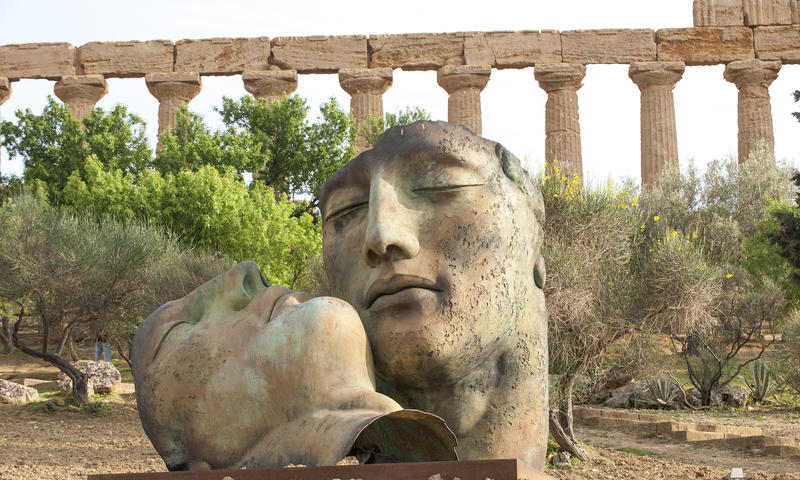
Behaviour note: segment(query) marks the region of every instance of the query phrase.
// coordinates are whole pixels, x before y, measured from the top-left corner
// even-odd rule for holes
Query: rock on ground
[[[96,393],[111,393],[114,387],[121,382],[121,374],[112,363],[101,361],[96,362],[88,360],[82,360],[71,364],[78,370],[89,375],[89,395]],[[58,374],[58,383],[61,390],[64,395],[70,395],[72,392],[72,381],[64,372]]]
[[[33,388],[25,386],[12,382],[0,379],[0,403],[25,403],[38,401],[39,399],[38,391]]]

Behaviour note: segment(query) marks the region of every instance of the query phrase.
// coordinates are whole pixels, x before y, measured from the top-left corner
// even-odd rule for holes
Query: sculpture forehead
[[[432,122],[428,121],[393,127],[379,137],[375,147],[362,153],[330,177],[323,185],[320,191],[320,197],[323,208],[330,193],[338,188],[349,185],[358,180],[369,178],[382,164],[425,156],[434,158],[438,157],[443,161],[447,160],[455,164],[462,162],[467,163],[478,156],[485,156],[497,164],[495,151],[496,143],[479,136],[462,126],[441,122]]]

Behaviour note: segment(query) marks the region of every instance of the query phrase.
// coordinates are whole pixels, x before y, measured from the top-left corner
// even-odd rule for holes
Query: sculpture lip
[[[388,278],[384,278],[378,279],[371,284],[365,293],[363,301],[365,308],[369,309],[376,300],[381,296],[390,295],[409,288],[421,288],[441,293],[443,289],[437,282],[421,276],[404,274],[395,274]]]

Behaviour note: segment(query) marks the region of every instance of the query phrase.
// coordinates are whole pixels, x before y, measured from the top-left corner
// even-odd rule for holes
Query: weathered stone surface
[[[448,92],[448,122],[465,125],[480,136],[482,129],[482,118],[480,93],[485,87],[490,78],[491,70],[490,65],[446,65],[437,71],[437,80],[439,85]]]
[[[367,38],[362,35],[351,35],[349,36],[319,36],[297,37],[282,37],[274,38],[271,42],[271,52],[270,63],[276,65],[282,69],[295,70],[301,73],[334,73],[343,68],[367,68]]]
[[[515,31],[493,32],[476,32],[466,33],[464,39],[464,59],[466,65],[489,65],[496,68],[523,68],[531,66],[537,63],[557,63],[561,61],[561,37],[559,31]]]
[[[793,64],[800,63],[800,25],[794,25],[790,26],[773,26],[757,27],[755,30],[755,47],[756,55],[759,59],[766,60],[779,60],[783,63],[788,64]]]
[[[103,75],[96,75],[65,76],[60,79],[54,87],[54,92],[58,98],[68,105],[75,119],[82,120],[87,114],[91,112],[95,105],[108,91],[108,86]]]
[[[148,73],[159,72],[172,72],[174,60],[174,44],[168,40],[152,40],[150,41],[99,42],[87,43],[78,49],[78,61],[86,74],[102,74],[106,77],[140,77]]]
[[[159,137],[167,130],[173,127],[176,121],[176,114],[182,104],[186,104],[201,91],[202,85],[200,75],[195,72],[171,72],[169,73],[153,73],[145,75],[145,81],[148,89],[159,101]],[[161,149],[162,145],[159,139],[157,151]]]
[[[656,60],[657,52],[654,31],[649,29],[606,29],[604,30],[587,30],[565,31],[561,33],[562,57],[564,62],[586,64],[602,64],[625,63]]]
[[[752,29],[745,27],[695,27],[697,28],[663,29],[657,31],[658,61],[682,61],[687,65],[709,65],[725,63],[736,60],[745,60],[754,58],[753,37]]]
[[[654,186],[665,168],[678,166],[678,156],[676,126],[673,95],[672,91],[676,83],[681,78],[684,71],[684,62],[641,62],[631,64],[628,74],[641,91],[640,116],[641,176],[643,186]]]
[[[449,33],[433,34],[423,33],[421,34],[410,34],[370,35],[369,42],[369,68],[401,68],[405,70],[427,70],[438,69],[450,61],[455,61],[459,64],[463,63],[464,45],[464,33]]]
[[[0,379],[0,403],[14,403],[19,404],[38,401],[39,399],[38,391],[36,389],[18,384],[13,382]]]
[[[111,393],[116,385],[121,382],[121,375],[114,365],[108,362],[100,361],[96,362],[88,360],[81,360],[71,364],[78,370],[89,375],[88,383],[91,396],[92,391],[96,393]],[[72,380],[63,372],[58,375],[57,379],[60,389],[64,395],[68,395],[72,393]]]
[[[739,163],[746,161],[751,154],[760,148],[764,149],[766,154],[774,157],[774,138],[771,105],[768,87],[776,79],[782,63],[778,61],[749,60],[747,61],[737,61],[727,64],[724,73],[724,78],[728,81],[734,83],[738,89],[738,157]]]
[[[725,386],[714,390],[711,395],[711,407],[719,407],[725,405],[740,408],[745,406],[749,395],[747,390],[742,387],[729,384]],[[699,392],[695,387],[686,392],[698,400],[698,405],[700,396]]]
[[[2,105],[10,96],[12,92],[11,82],[6,77],[0,77],[0,105]]]
[[[557,161],[564,175],[582,177],[582,160],[577,90],[581,87],[586,68],[582,64],[560,64],[539,64],[534,67],[534,75],[540,86],[548,95],[545,107],[545,160],[547,169],[552,169]]]
[[[68,43],[33,43],[31,44],[13,44],[0,46],[0,72],[3,76],[12,80],[17,80],[21,78],[46,79],[54,80],[64,75],[73,75],[77,72],[74,65],[75,47]]]
[[[693,9],[694,27],[706,26],[739,26],[744,25],[742,4],[742,0],[694,0]]]
[[[636,383],[630,383],[622,386],[616,389],[612,392],[611,397],[605,404],[606,407],[613,408],[622,408],[629,405],[634,406],[642,399],[651,397],[645,381]]]
[[[792,13],[790,4],[790,0],[742,0],[743,4],[744,24],[748,26],[773,25],[786,25],[792,23]]]
[[[203,75],[231,75],[241,73],[246,70],[267,70],[270,51],[270,39],[266,37],[257,37],[255,38],[233,38],[189,39],[179,40],[175,45],[175,62],[174,71],[179,72],[197,72]]]
[[[338,74],[340,85],[351,97],[350,106],[350,113],[360,125],[366,122],[369,117],[376,118],[384,118],[382,95],[391,87],[393,79],[392,68],[373,68],[371,69],[341,69]],[[358,149],[366,148],[366,141],[363,132],[359,132],[359,137],[357,141]]]
[[[800,0],[790,0],[791,18],[792,24],[800,24]]]
[[[282,99],[284,93],[288,95],[294,92],[297,88],[297,71],[293,70],[270,70],[268,71],[246,71],[242,73],[242,79],[246,90],[257,98],[265,98],[271,101]]]

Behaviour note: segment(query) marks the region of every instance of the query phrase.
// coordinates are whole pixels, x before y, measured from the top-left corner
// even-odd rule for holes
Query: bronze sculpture
[[[542,290],[546,272],[540,252],[544,211],[541,194],[513,155],[500,145],[476,135],[464,127],[442,122],[418,122],[385,131],[373,149],[364,152],[324,183],[321,192],[325,270],[338,298],[310,297],[267,284],[252,265],[241,264],[181,300],[168,304],[149,317],[136,337],[132,354],[141,415],[145,430],[171,469],[234,466],[282,466],[299,458],[307,464],[331,464],[349,452],[369,461],[403,461],[451,458],[452,446],[447,428],[433,414],[444,419],[457,438],[459,459],[518,458],[542,470],[547,438],[547,370],[546,315]],[[382,432],[371,438],[393,436],[392,445],[358,446],[364,424]],[[201,378],[186,379],[188,364]],[[404,436],[417,448],[402,450]],[[174,393],[197,387],[192,397]],[[231,424],[239,433],[221,435]]]

